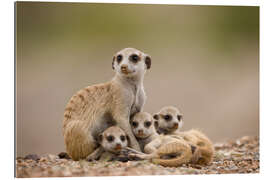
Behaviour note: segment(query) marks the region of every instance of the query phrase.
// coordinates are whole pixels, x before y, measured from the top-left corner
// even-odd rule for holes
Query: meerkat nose
[[[141,129],[137,131],[139,132],[137,133],[142,134],[143,132],[143,130]]]
[[[174,128],[178,128],[178,123],[174,123],[173,126]]]
[[[121,65],[121,70],[125,70],[129,67],[125,64]]]
[[[121,144],[119,143],[117,143],[115,147],[115,149],[121,149]]]

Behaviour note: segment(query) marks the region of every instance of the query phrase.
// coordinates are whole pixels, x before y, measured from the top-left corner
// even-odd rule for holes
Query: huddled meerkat
[[[195,146],[192,146],[188,143],[181,137],[166,135],[159,135],[156,131],[154,125],[154,120],[150,114],[146,112],[138,112],[131,120],[131,124],[133,132],[145,154],[138,154],[135,152],[130,154],[130,157],[139,157],[137,158],[152,160],[152,162],[165,166],[178,166],[184,163],[190,162],[192,155],[195,150]]]
[[[207,164],[211,162],[213,158],[214,150],[213,144],[212,143],[208,137],[200,131],[195,129],[183,132],[179,131],[179,127],[182,127],[183,123],[183,116],[177,108],[172,106],[167,106],[162,108],[159,112],[153,115],[153,117],[156,121],[155,122],[155,126],[157,130],[158,133],[163,134],[170,135],[176,137],[180,137],[184,139],[184,140],[194,147],[196,147],[196,150],[193,155],[191,161],[192,163],[203,164]]]
[[[134,115],[131,120],[131,126],[133,133],[137,139],[139,143],[141,150],[145,151],[144,146],[149,143],[153,140],[159,137],[159,135],[156,131],[154,125],[154,121],[151,115],[152,114],[150,114],[146,112],[141,112]]]
[[[129,142],[128,137],[122,129],[117,126],[112,126],[108,128],[102,133],[98,136],[98,142],[100,146],[92,153],[88,156],[86,160],[90,161],[99,159],[103,157],[103,159],[107,158],[113,158],[114,155],[119,155],[122,149],[127,147]],[[104,155],[102,154],[107,153],[109,154]]]
[[[213,144],[209,138],[203,133],[200,130],[196,129],[190,129],[192,130],[181,132],[177,132],[172,135],[173,136],[175,136],[183,138],[186,142],[195,147],[196,147],[196,151],[195,151],[191,160],[191,163],[202,164],[208,164],[212,162],[214,153],[214,148]]]
[[[153,117],[156,120],[155,123],[158,123],[157,130],[158,133],[161,134],[170,134],[173,132],[175,132],[181,129],[183,125],[183,115],[176,107],[172,106],[164,106],[159,112],[154,114]]]
[[[63,134],[67,152],[73,160],[84,159],[96,149],[97,145],[96,140],[99,134],[112,125],[116,125],[123,129],[130,139],[130,146],[140,152],[139,144],[132,132],[129,121],[131,116],[138,112],[141,112],[146,99],[143,84],[144,75],[147,69],[150,69],[151,65],[151,60],[150,56],[134,48],[126,48],[116,53],[113,57],[112,66],[115,72],[115,75],[113,79],[106,83],[89,86],[80,90],[74,95],[71,98],[67,105],[64,113],[63,128]]]

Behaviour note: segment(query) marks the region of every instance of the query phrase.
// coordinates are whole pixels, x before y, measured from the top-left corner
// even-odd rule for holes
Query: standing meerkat
[[[131,116],[141,111],[146,99],[143,84],[144,75],[147,69],[150,69],[151,65],[151,60],[150,56],[134,48],[126,48],[116,53],[113,57],[112,67],[115,72],[114,78],[110,81],[106,83],[89,86],[80,90],[74,95],[71,98],[67,105],[64,113],[63,128],[63,134],[67,152],[72,158],[74,160],[84,159],[96,149],[97,145],[96,139],[99,134],[112,125],[116,125],[123,129],[130,139],[130,146],[140,152],[139,144],[132,132],[129,121]]]
[[[178,131],[182,128],[183,124],[183,115],[176,107],[172,106],[164,106],[159,112],[154,114],[153,117],[154,118],[156,122],[154,123],[158,123],[158,126],[156,126],[158,134],[171,134],[174,132]]]

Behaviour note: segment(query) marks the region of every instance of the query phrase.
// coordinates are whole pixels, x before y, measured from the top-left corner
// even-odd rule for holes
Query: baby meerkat
[[[163,134],[170,135],[174,137],[179,137],[183,139],[188,143],[194,147],[196,147],[196,149],[193,154],[191,161],[192,163],[203,164],[208,164],[212,161],[214,152],[214,148],[212,143],[208,137],[200,131],[195,129],[183,132],[179,131],[179,127],[182,127],[183,123],[183,116],[178,109],[172,106],[166,106],[159,111],[159,113],[154,114],[153,117],[156,121],[155,122],[155,126],[159,134]]]
[[[157,132],[160,134],[170,134],[177,131],[181,129],[183,125],[183,115],[176,107],[172,106],[164,106],[159,112],[154,114],[153,117],[156,121],[155,123],[158,124],[157,128]]]
[[[80,90],[74,95],[71,98],[67,105],[64,113],[63,128],[63,134],[67,152],[70,157],[74,160],[84,159],[96,149],[97,145],[96,140],[99,134],[112,125],[116,125],[123,129],[130,139],[130,146],[140,152],[139,144],[132,132],[129,121],[131,116],[138,112],[142,111],[146,98],[143,85],[144,74],[151,66],[151,60],[150,56],[134,48],[126,48],[116,53],[113,57],[112,67],[115,72],[115,75],[113,79],[107,83],[89,86]]]
[[[112,126],[108,128],[103,132],[103,133],[98,136],[98,143],[101,145],[95,151],[88,156],[86,160],[88,160],[88,161],[100,159],[101,156],[102,158],[102,154],[106,152],[110,154],[106,156],[111,156],[120,154],[121,150],[126,147],[128,146],[129,140],[128,142],[128,137],[122,129],[117,126]]]
[[[154,121],[151,115],[152,114],[150,114],[146,112],[141,112],[134,115],[131,120],[131,125],[133,133],[137,139],[139,143],[140,147],[143,151],[145,151],[144,149],[145,145],[149,143],[153,140],[159,137],[159,136],[155,129],[154,125]]]
[[[191,160],[191,163],[201,164],[203,165],[211,163],[213,159],[214,152],[214,148],[213,144],[209,138],[199,130],[195,129],[190,129],[192,130],[182,132],[178,132],[174,133],[175,136],[183,138],[186,142],[195,147],[196,147],[196,151],[195,151]]]
[[[178,166],[184,163],[190,162],[195,147],[190,145],[181,137],[166,135],[159,135],[155,130],[153,117],[149,113],[145,112],[139,112],[131,119],[131,123],[133,132],[137,139],[141,147],[146,154],[131,153],[129,157],[137,157],[141,159],[147,159],[151,160],[155,163],[165,166]]]

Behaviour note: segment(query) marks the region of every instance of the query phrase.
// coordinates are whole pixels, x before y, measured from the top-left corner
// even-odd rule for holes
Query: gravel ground
[[[175,168],[164,167],[159,165],[153,164],[147,161],[135,161],[121,162],[117,161],[105,162],[88,162],[83,160],[79,161],[74,161],[63,156],[49,154],[41,155],[32,154],[24,157],[16,157],[16,177],[58,177],[81,176],[118,176],[141,175],[169,175],[192,174],[215,174],[238,173],[259,173],[259,138],[257,137],[244,136],[244,137],[222,143],[215,143],[215,155],[213,163],[207,166],[192,165],[188,164]]]

